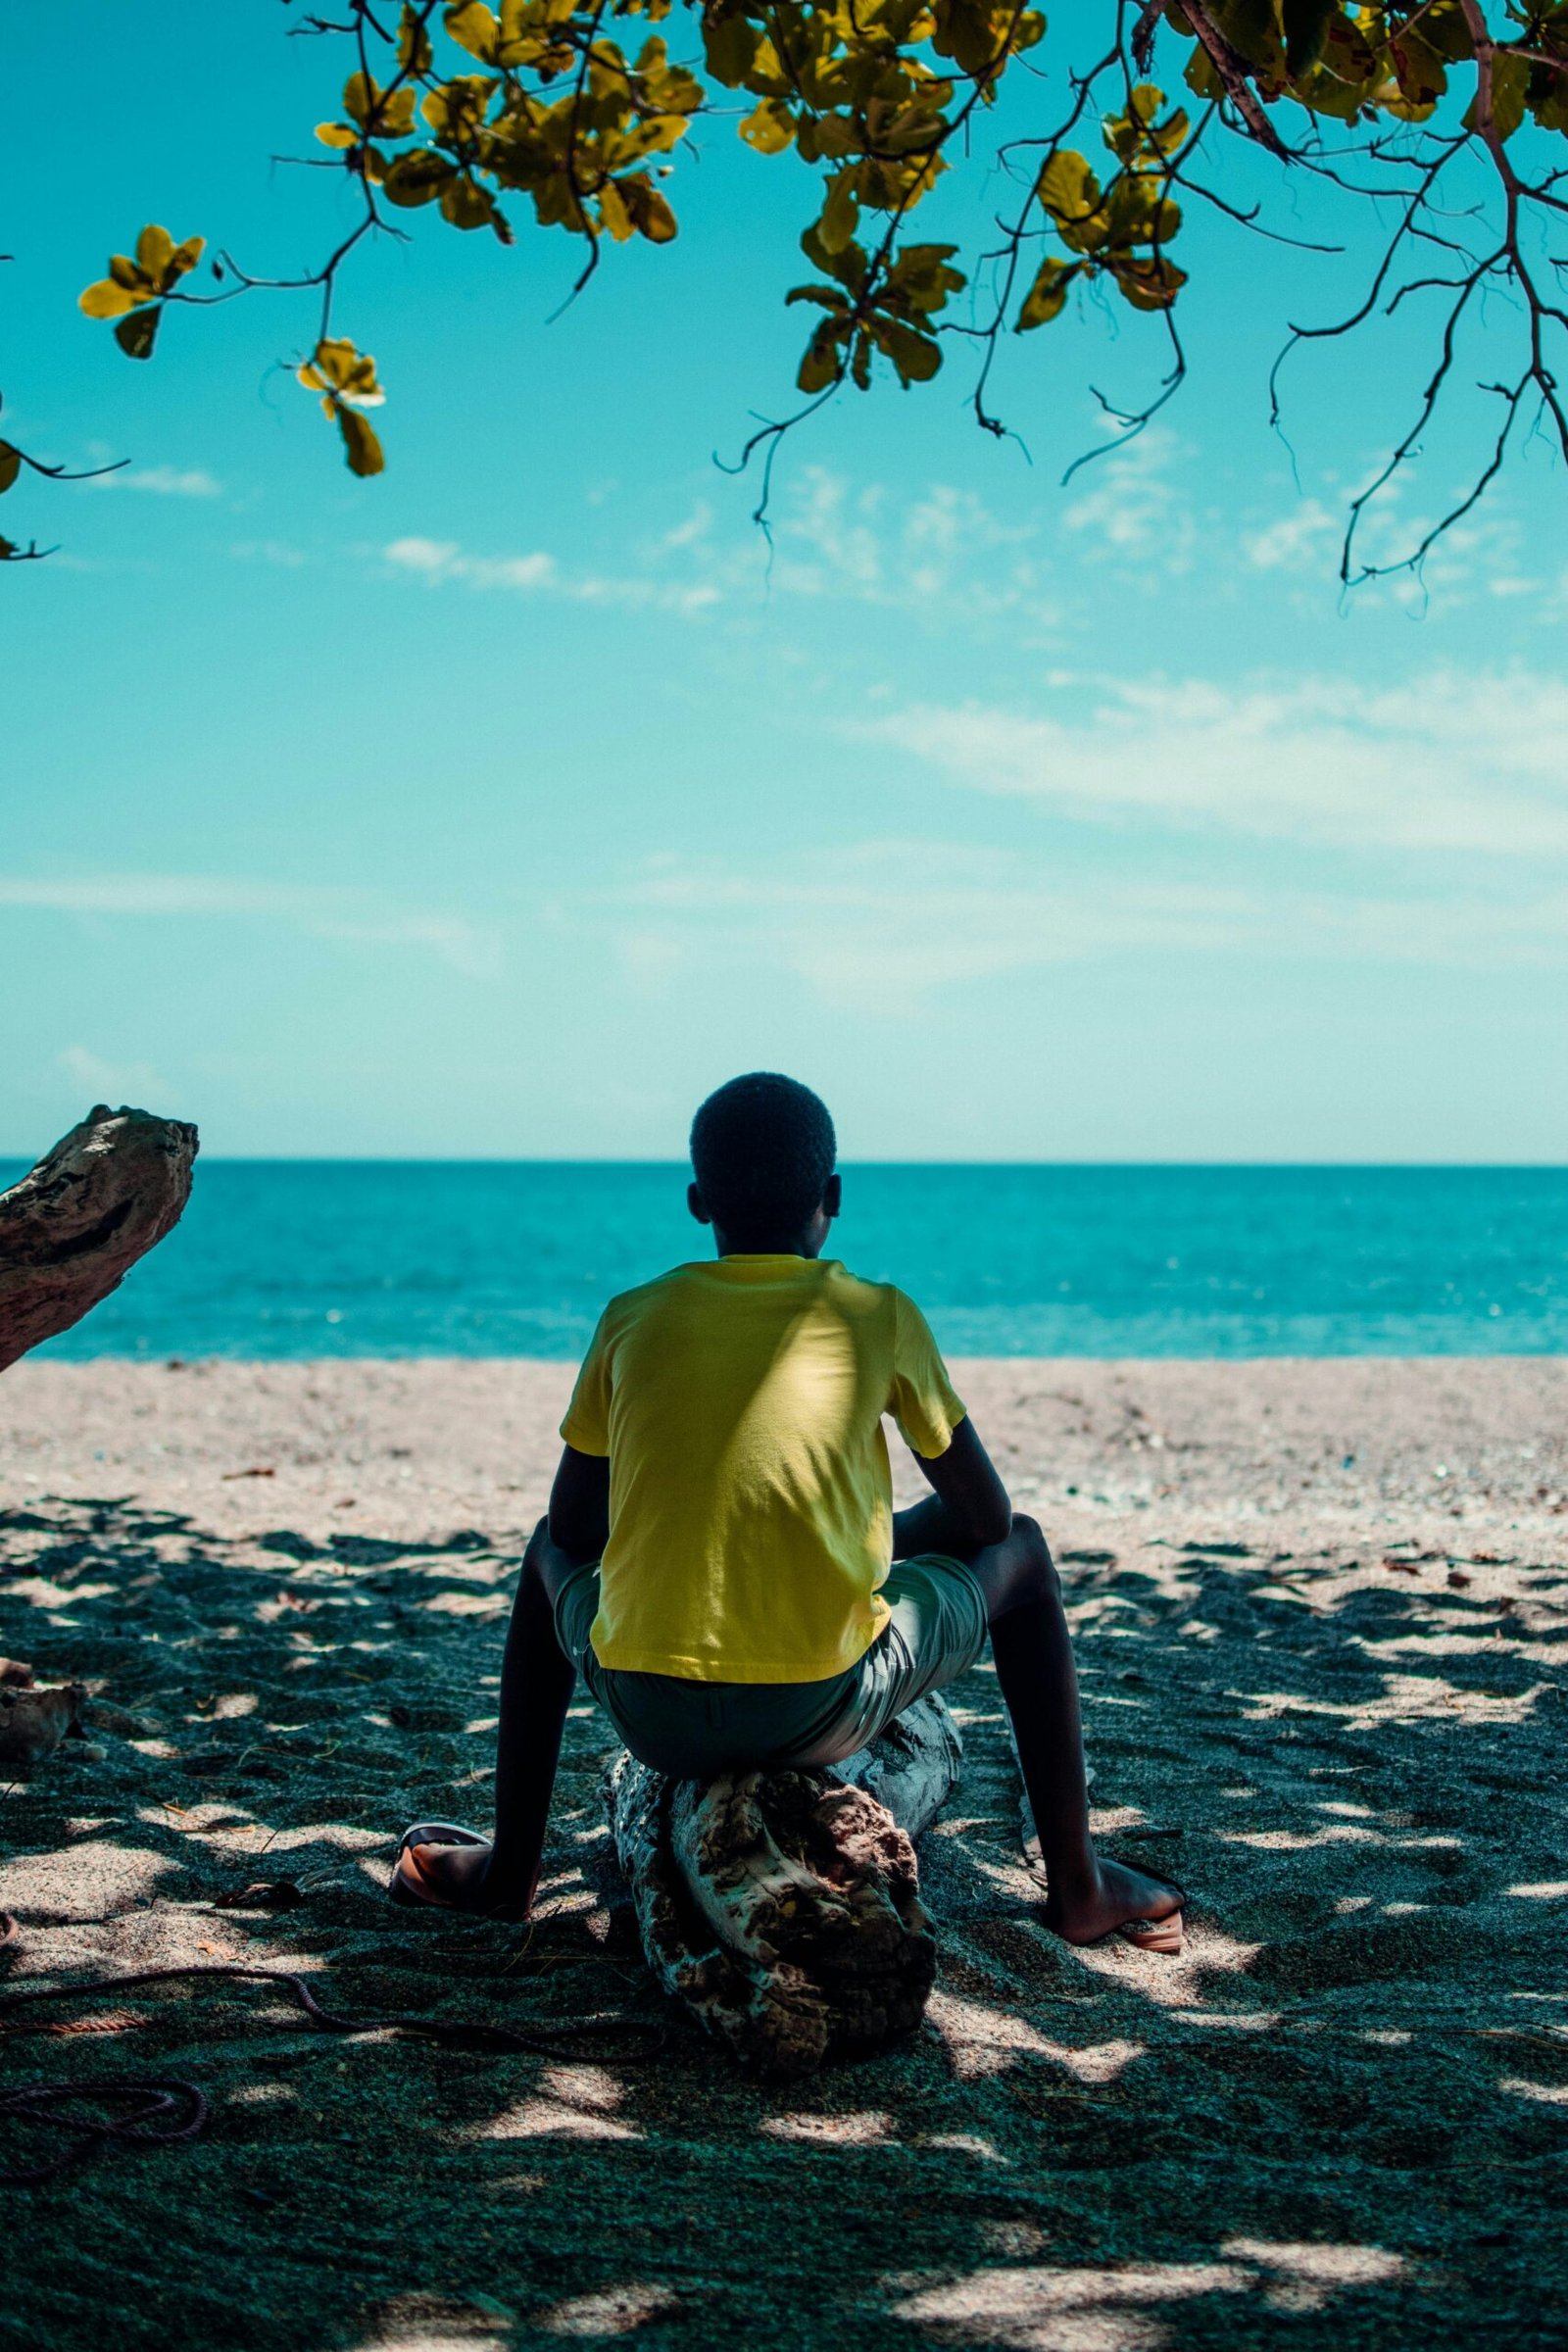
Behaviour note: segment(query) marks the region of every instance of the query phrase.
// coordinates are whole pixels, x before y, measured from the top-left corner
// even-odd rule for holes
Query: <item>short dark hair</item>
[[[774,1072],[753,1072],[726,1083],[702,1102],[692,1125],[690,1147],[694,1173],[708,1212],[719,1225],[744,1231],[772,1226],[789,1230],[803,1226],[820,1202],[836,1161],[836,1135],[827,1107],[812,1091],[789,1077]]]

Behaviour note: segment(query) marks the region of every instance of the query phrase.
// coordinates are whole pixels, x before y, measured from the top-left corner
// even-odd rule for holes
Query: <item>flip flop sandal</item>
[[[467,1846],[487,1845],[490,1841],[468,1829],[449,1823],[421,1822],[407,1829],[400,1841],[394,1869],[387,1890],[389,1902],[402,1906],[455,1909],[423,1884],[419,1865],[412,1849],[424,1844]]]
[[[1113,1932],[1115,1936],[1140,1950],[1175,1955],[1183,1950],[1185,1936],[1184,1909],[1190,1899],[1179,1884],[1146,1870],[1143,1875],[1153,1879],[1179,1896],[1183,1907],[1156,1919],[1139,1919],[1126,1922]]]

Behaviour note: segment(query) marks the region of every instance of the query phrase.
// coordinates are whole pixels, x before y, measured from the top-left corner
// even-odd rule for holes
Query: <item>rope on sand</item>
[[[667,2040],[667,2027],[659,2019],[605,2013],[570,2021],[511,2026],[443,2020],[402,2012],[357,2018],[321,2006],[304,1975],[226,1962],[199,1962],[58,1984],[16,1988],[0,1993],[0,2037],[51,2028],[12,2022],[13,2013],[25,2004],[196,1979],[214,1979],[276,1984],[289,1993],[313,2025],[323,2032],[351,2035],[394,2030],[454,2047],[570,2058],[596,2054],[637,2064],[656,2056]],[[37,2185],[72,2170],[107,2144],[146,2147],[195,2141],[209,2119],[210,2103],[199,2086],[177,2079],[19,2084],[0,2094],[0,2119],[10,2117],[75,2130],[77,2136],[61,2156],[42,2166],[0,2175],[0,2188]],[[129,2098],[144,2102],[129,2114],[95,2120],[78,2112],[82,2100],[109,2105]],[[0,1954],[16,1949],[21,1937],[15,1917],[0,1911]],[[164,2129],[150,2128],[161,2119],[185,2112],[185,2122]]]

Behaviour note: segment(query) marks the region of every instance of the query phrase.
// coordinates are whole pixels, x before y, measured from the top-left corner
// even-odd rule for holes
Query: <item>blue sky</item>
[[[1157,329],[1093,309],[1006,348],[997,395],[1030,456],[974,428],[961,353],[934,387],[846,398],[784,447],[771,556],[748,519],[757,489],[711,465],[788,401],[803,317],[782,309],[809,189],[794,159],[764,165],[715,122],[673,181],[680,240],[610,255],[588,294],[554,323],[575,249],[527,230],[513,254],[415,215],[413,246],[372,256],[347,286],[338,320],[381,366],[388,473],[358,484],[309,397],[278,369],[313,333],[291,297],[172,317],[150,367],[125,362],[74,299],[147,219],[228,245],[258,271],[308,262],[343,217],[327,175],[272,170],[336,104],[327,44],[284,41],[277,0],[170,5],[128,89],[120,10],[84,0],[70,42],[74,106],[93,136],[60,149],[54,109],[24,109],[13,140],[6,420],[40,455],[131,460],[109,484],[10,495],[4,527],[62,542],[60,557],[3,573],[7,678],[1,889],[6,1151],[30,1154],[100,1095],[193,1116],[215,1152],[673,1156],[697,1097],[741,1066],[784,1065],[823,1089],[852,1157],[1558,1160],[1568,1157],[1568,702],[1561,472],[1536,448],[1414,583],[1336,598],[1337,513],[1403,418],[1422,360],[1414,326],[1304,357],[1290,381],[1298,479],[1267,424],[1266,368],[1286,318],[1326,318],[1358,283],[1348,261],[1260,246],[1214,220],[1190,229],[1192,382],[1155,429],[1060,485],[1064,462],[1102,437],[1089,385],[1137,397],[1161,366]],[[1402,528],[1459,482],[1477,414],[1461,402],[1386,526]],[[56,11],[7,12],[11,86],[58,87],[65,61]],[[973,234],[997,189],[947,189],[931,231]],[[1281,216],[1308,234],[1349,233],[1292,187]]]

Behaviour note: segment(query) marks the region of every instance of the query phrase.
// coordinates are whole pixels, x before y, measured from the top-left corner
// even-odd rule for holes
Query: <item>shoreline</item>
[[[1568,1557],[1568,1356],[1399,1358],[952,1358],[955,1380],[1018,1504],[1035,1512],[1065,1550],[1109,1541],[1136,1549],[1249,1525],[1290,1550],[1344,1553],[1359,1546]],[[127,1492],[232,1535],[305,1518],[342,1534],[374,1526],[390,1537],[475,1526],[520,1544],[545,1502],[575,1365],[551,1359],[461,1357],[22,1361],[0,1393],[0,1506],[39,1492],[66,1497]],[[901,1502],[922,1492],[916,1468],[894,1438],[895,1485]]]

